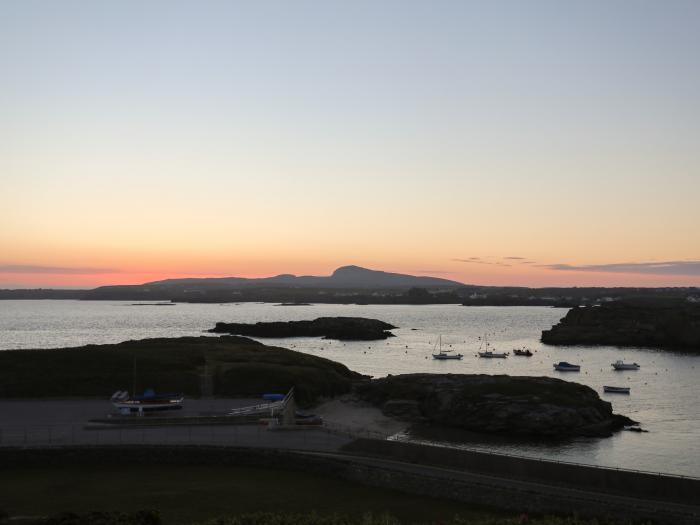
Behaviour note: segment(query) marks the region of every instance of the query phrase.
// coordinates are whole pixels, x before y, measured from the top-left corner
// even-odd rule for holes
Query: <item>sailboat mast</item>
[[[132,396],[136,396],[136,356],[134,353],[133,359],[132,376],[133,374],[132,381]]]

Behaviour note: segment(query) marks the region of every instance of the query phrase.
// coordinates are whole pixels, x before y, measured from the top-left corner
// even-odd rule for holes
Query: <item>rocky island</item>
[[[183,392],[189,397],[257,397],[266,392],[286,392],[294,386],[296,401],[307,407],[332,400],[342,404],[346,395],[361,402],[360,411],[378,409],[396,423],[421,424],[488,434],[502,434],[517,437],[562,438],[576,436],[604,436],[633,422],[623,416],[613,414],[610,403],[601,400],[595,391],[586,386],[553,378],[446,374],[411,374],[372,379],[352,371],[341,363],[291,350],[266,345],[250,339],[236,336],[206,337],[190,337],[149,339],[112,344],[45,350],[20,350],[0,352],[0,398],[67,398],[94,397],[107,400],[114,391],[135,388],[138,393],[149,387],[159,391]],[[340,410],[336,423],[347,424]]]
[[[600,399],[597,393],[589,387],[580,384],[547,377],[514,377],[503,375],[425,374],[405,374],[378,379],[356,385],[355,394],[363,400],[381,408],[384,414],[411,422],[492,434],[506,434],[512,436],[562,438],[578,436],[606,436],[635,422],[624,416],[613,414],[611,404]]]
[[[389,330],[397,328],[392,325],[379,320],[355,317],[322,317],[311,321],[265,322],[259,322],[254,324],[240,323],[226,323],[220,322],[209,332],[234,334],[253,337],[274,338],[309,337],[322,337],[326,339],[332,339],[348,341],[357,340],[377,340],[386,339],[394,336]]]
[[[597,306],[573,307],[561,321],[549,330],[542,331],[541,339],[543,343],[557,345],[604,345],[646,347],[682,350],[700,353],[700,305],[683,301],[655,301],[646,303],[638,302],[618,302]]]

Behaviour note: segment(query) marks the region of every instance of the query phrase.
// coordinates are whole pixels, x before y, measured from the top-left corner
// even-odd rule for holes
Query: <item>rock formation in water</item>
[[[211,332],[220,333],[225,333],[255,337],[283,338],[296,337],[323,337],[327,339],[346,340],[377,340],[386,339],[394,335],[388,331],[397,327],[384,322],[373,319],[354,317],[323,317],[310,321],[266,322],[259,322],[254,324],[240,323],[227,323],[219,322]]]
[[[587,386],[554,378],[448,374],[405,374],[378,379],[356,385],[355,392],[358,397],[380,407],[385,414],[412,422],[461,429],[474,432],[539,437],[606,436],[635,422],[625,417],[613,414],[611,403],[601,400],[594,390]]]
[[[541,339],[543,343],[558,345],[606,345],[647,347],[677,349],[700,352],[700,305],[684,302],[656,302],[649,304],[629,303],[612,303],[608,305],[572,308],[560,322],[551,329],[543,331]]]

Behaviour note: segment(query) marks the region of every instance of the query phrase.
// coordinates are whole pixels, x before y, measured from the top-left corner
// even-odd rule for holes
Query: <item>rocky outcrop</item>
[[[552,329],[543,331],[541,338],[543,343],[557,345],[604,345],[664,348],[700,352],[700,305],[684,302],[650,304],[618,303],[607,305],[572,308]]]
[[[384,322],[373,319],[353,317],[323,317],[310,321],[268,322],[259,322],[254,324],[238,323],[227,323],[219,322],[211,332],[226,333],[256,337],[282,338],[297,337],[322,337],[327,339],[346,340],[375,340],[386,339],[394,335],[388,331],[397,327]]]
[[[402,418],[413,423],[426,423],[476,432],[539,437],[606,436],[634,422],[623,416],[613,414],[611,404],[600,399],[594,390],[586,386],[553,378],[446,374],[406,374],[378,379],[356,385],[355,392],[358,397],[380,407],[386,415]]]

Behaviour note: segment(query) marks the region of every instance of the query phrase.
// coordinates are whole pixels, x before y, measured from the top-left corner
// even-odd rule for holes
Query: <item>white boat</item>
[[[630,387],[625,387],[607,386],[603,386],[603,388],[604,392],[608,393],[612,393],[629,394],[630,392]]]
[[[640,365],[636,363],[625,363],[621,360],[617,360],[616,362],[611,364],[615,370],[636,370],[640,369]]]
[[[145,412],[182,409],[184,401],[184,394],[180,393],[157,394],[153,389],[147,389],[143,395],[130,397],[127,391],[118,391],[113,394],[111,398],[112,405],[122,414],[127,415],[134,413],[141,415]]]
[[[483,352],[478,352],[479,357],[482,358],[506,358],[508,355],[508,353],[502,352],[485,351]]]
[[[464,357],[462,353],[453,354],[451,350],[442,350],[441,335],[436,344],[436,348],[439,344],[439,350],[437,354],[435,353],[432,354],[433,359],[438,360],[460,360]]]
[[[563,362],[556,363],[553,365],[556,371],[564,371],[579,372],[581,367],[580,366],[580,365],[571,364],[567,362]]]

